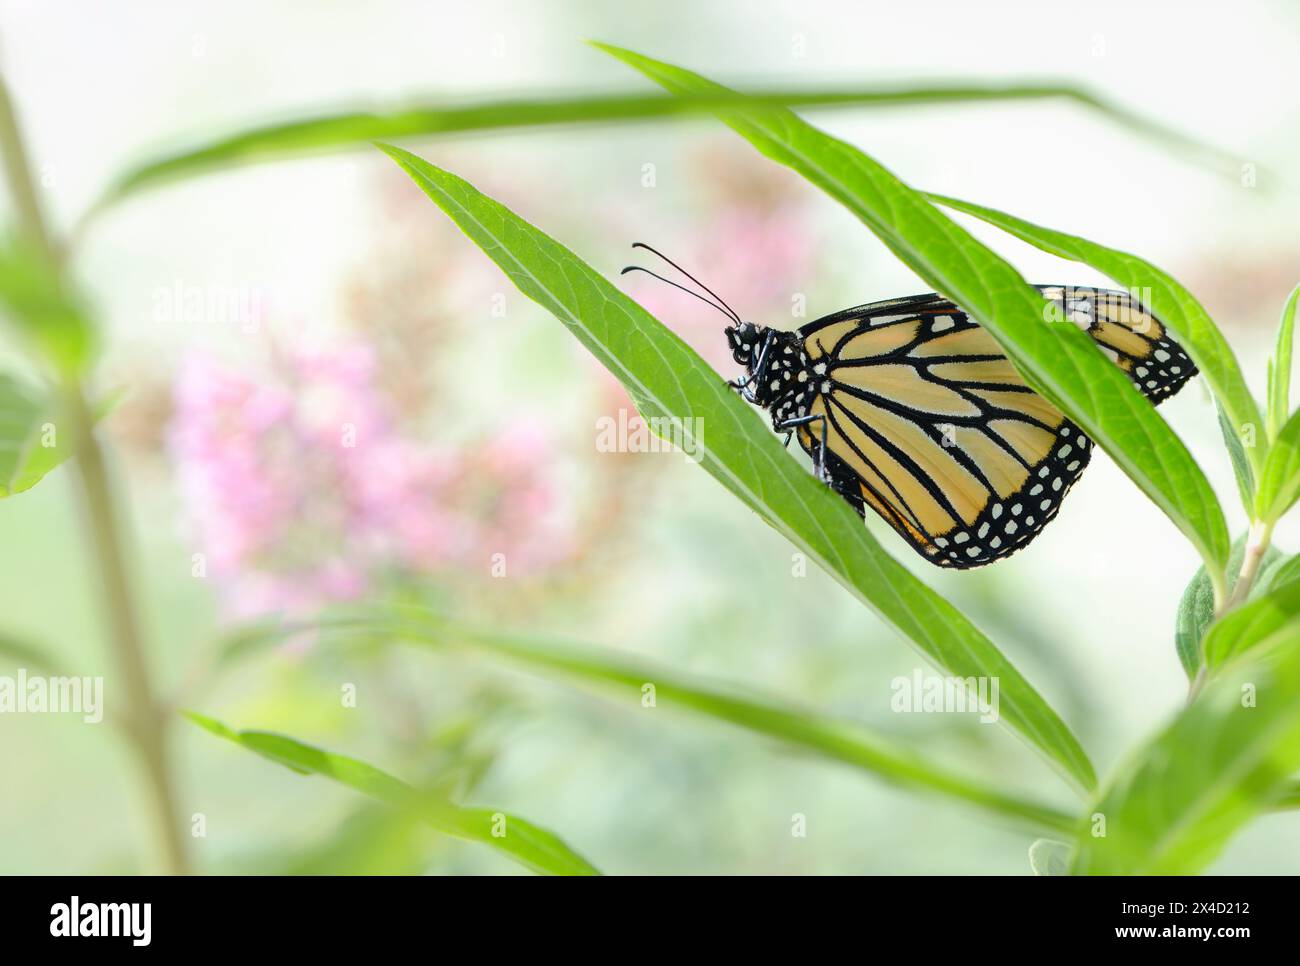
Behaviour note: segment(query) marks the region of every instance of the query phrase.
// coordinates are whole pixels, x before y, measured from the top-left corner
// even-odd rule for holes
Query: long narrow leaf
[[[656,708],[692,710],[864,770],[892,784],[954,798],[1000,816],[1074,835],[1077,819],[1047,806],[1017,798],[928,762],[888,738],[851,723],[787,707],[772,700],[739,693],[735,688],[692,680],[666,669],[598,650],[426,619],[395,628],[394,635],[415,643],[440,646],[458,644],[508,658],[546,672],[558,672],[567,677],[624,690],[639,709],[645,685],[654,686]]]
[[[1260,650],[1267,658],[1237,673],[1212,681],[1196,700],[1114,777],[1093,813],[1093,819],[1080,834],[1074,872],[1086,874],[1187,874],[1197,872],[1214,859],[1239,827],[1286,796],[1300,764],[1300,624],[1292,623],[1278,632]]]
[[[1221,434],[1229,454],[1240,498],[1249,518],[1255,519],[1255,502],[1256,483],[1254,473],[1244,447],[1220,401],[1215,398],[1215,405]]]
[[[179,152],[147,160],[119,176],[91,210],[98,211],[150,188],[234,166],[309,154],[360,148],[377,140],[541,126],[630,121],[712,113],[721,106],[743,100],[753,109],[773,109],[788,105],[824,108],[875,108],[1022,100],[1063,99],[1078,103],[1170,149],[1222,169],[1237,167],[1236,158],[1108,102],[1084,89],[1060,83],[1031,81],[1011,84],[911,84],[837,90],[779,90],[747,95],[702,96],[694,99],[626,94],[536,98],[510,98],[463,104],[422,104],[388,112],[350,111],[319,112],[303,119],[258,125]]]
[[[1292,507],[1300,496],[1300,410],[1283,423],[1271,448],[1259,479],[1255,502],[1259,519],[1268,522],[1275,522]]]
[[[398,779],[362,761],[323,750],[282,735],[263,731],[235,730],[212,718],[189,711],[184,715],[204,729],[301,774],[323,775],[362,793],[403,809],[417,803],[427,823],[445,834],[492,847],[534,871],[545,874],[572,875],[592,875],[600,872],[551,832],[512,815],[490,809],[461,807],[436,796],[423,794]]]
[[[1224,516],[1210,485],[1184,445],[1124,375],[1073,325],[1044,325],[1046,301],[1011,266],[864,152],[815,128],[788,111],[754,112],[738,108],[720,111],[719,117],[767,156],[798,171],[852,211],[911,269],[974,316],[997,340],[1025,379],[1081,425],[1194,543],[1221,588],[1229,542]],[[615,47],[597,45],[672,92],[690,96],[728,90],[692,72]]]
[[[1284,306],[1279,326],[1274,354],[1269,364],[1268,407],[1267,417],[1270,443],[1276,438],[1290,414],[1289,394],[1292,365],[1295,318],[1300,297],[1300,285],[1296,285]]]
[[[999,211],[968,202],[932,194],[928,197],[940,204],[977,217],[1049,253],[1094,267],[1128,289],[1174,333],[1204,376],[1222,406],[1235,435],[1242,440],[1248,460],[1256,475],[1261,472],[1268,444],[1263,432],[1265,426],[1256,402],[1246,384],[1235,354],[1206,310],[1184,286],[1168,274],[1139,256],[1107,247],[1073,235],[1039,226]]]
[[[759,418],[694,351],[628,296],[566,248],[466,182],[399,148],[384,148],[475,243],[497,263],[523,293],[548,310],[627,386],[648,420],[670,427],[719,481],[898,630],[938,666],[955,675],[997,678],[1000,682],[1003,719],[1086,788],[1096,781],[1089,761],[1069,729],[1000,651],[947,601],[932,591],[880,547],[845,502],[799,467]]]

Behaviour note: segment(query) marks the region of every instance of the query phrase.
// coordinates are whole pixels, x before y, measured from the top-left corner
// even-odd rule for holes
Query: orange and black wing
[[[800,330],[810,363],[821,382],[809,413],[824,415],[827,424],[825,464],[832,486],[862,513],[868,506],[877,512],[921,554],[937,565],[967,569],[993,562],[1027,545],[1056,514],[1063,498],[1088,463],[1093,444],[1072,421],[1026,385],[991,335],[952,303],[935,294],[861,306],[817,321]],[[1155,403],[1175,393],[1197,370],[1152,315],[1119,291],[1042,286],[1052,309],[1085,329]],[[816,458],[822,442],[817,424],[799,429],[800,445]]]

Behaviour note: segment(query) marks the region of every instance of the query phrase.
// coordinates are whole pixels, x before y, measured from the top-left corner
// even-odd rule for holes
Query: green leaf
[[[184,712],[185,716],[204,729],[301,774],[324,776],[400,809],[418,804],[428,825],[448,835],[487,845],[504,853],[531,870],[542,874],[577,875],[600,874],[595,868],[552,833],[515,816],[486,808],[467,808],[418,790],[365,762],[323,750],[282,735],[260,731],[237,731],[214,719],[194,712]]]
[[[999,211],[968,202],[932,194],[928,197],[940,204],[971,215],[989,223],[1053,255],[1089,265],[1124,286],[1174,334],[1200,370],[1224,410],[1234,434],[1245,444],[1248,460],[1257,476],[1262,469],[1268,443],[1259,431],[1265,426],[1257,405],[1248,388],[1233,351],[1207,312],[1184,286],[1167,273],[1136,255],[1110,248],[1073,235],[1039,226]]]
[[[773,700],[746,694],[733,687],[690,679],[659,667],[605,651],[466,626],[418,615],[391,628],[395,637],[422,645],[456,644],[584,682],[614,686],[632,708],[642,709],[643,687],[653,684],[656,708],[692,710],[868,772],[895,786],[948,796],[1000,816],[1072,836],[1077,823],[1073,817],[1046,806],[1006,794],[989,785],[961,776],[928,762],[892,740],[849,722],[784,706]]]
[[[1211,862],[1240,827],[1283,797],[1300,765],[1300,624],[1291,623],[1257,651],[1258,662],[1211,681],[1196,700],[1115,775],[1093,812],[1094,819],[1079,833],[1075,873],[1114,875],[1166,875],[1195,873]]]
[[[1290,414],[1289,390],[1292,366],[1293,334],[1298,300],[1300,296],[1300,284],[1291,293],[1284,307],[1279,326],[1275,351],[1269,365],[1268,404],[1268,431],[1270,441],[1274,441]]]
[[[1270,449],[1259,482],[1255,503],[1259,519],[1267,523],[1276,522],[1292,507],[1300,496],[1300,411],[1296,411],[1283,425]]]
[[[1273,804],[1274,809],[1293,809],[1300,808],[1300,783],[1293,783],[1289,784],[1283,793]]]
[[[1031,844],[1028,852],[1031,869],[1036,876],[1069,876],[1072,846],[1067,843],[1049,839],[1039,839]]]
[[[912,84],[838,90],[786,90],[740,95],[732,93],[685,98],[624,94],[569,97],[509,98],[462,104],[419,104],[388,112],[342,111],[252,127],[179,152],[147,160],[119,176],[95,205],[92,214],[135,194],[174,181],[232,167],[316,153],[354,149],[375,141],[527,127],[644,120],[707,114],[742,101],[752,110],[770,110],[789,105],[824,108],[916,107],[925,105],[1012,100],[1066,99],[1082,105],[1169,148],[1236,173],[1237,159],[1115,105],[1082,88],[1054,82],[1024,82],[1008,84]]]
[[[5,633],[0,633],[0,666],[6,665],[16,668],[20,667],[51,676],[61,676],[60,663],[48,654],[45,649],[21,638]]]
[[[1279,588],[1293,581],[1300,579],[1300,555],[1293,555],[1289,557],[1282,554],[1274,567],[1270,568],[1266,566],[1257,583],[1265,590],[1271,590]]]
[[[15,240],[0,245],[0,307],[6,320],[28,350],[57,373],[75,375],[85,370],[94,357],[96,349],[96,334],[84,309],[69,288],[57,266],[51,264],[49,258],[29,244]]]
[[[1221,402],[1216,398],[1215,403],[1221,434],[1230,455],[1234,476],[1242,503],[1249,517],[1254,520],[1255,490],[1254,474],[1242,443],[1234,430]]]
[[[1201,643],[1208,629],[1215,619],[1216,605],[1214,590],[1205,568],[1201,567],[1186,587],[1177,610],[1175,629],[1175,644],[1177,653],[1189,680],[1195,678],[1201,666],[1202,650]],[[1271,543],[1265,553],[1256,582],[1252,585],[1248,599],[1253,599],[1270,586],[1274,569],[1284,561],[1284,555]],[[1234,588],[1241,569],[1249,533],[1238,536],[1232,545],[1227,569],[1229,594]]]
[[[1281,584],[1230,611],[1210,626],[1205,636],[1203,648],[1207,667],[1216,668],[1238,658],[1261,643],[1300,615],[1300,582],[1290,581]]]
[[[53,405],[41,399],[38,392],[0,373],[0,498],[15,495],[31,488],[70,455],[69,439],[70,431],[61,431]]]
[[[1022,279],[1015,269],[873,159],[856,148],[815,129],[789,111],[752,112],[739,108],[720,111],[718,116],[770,158],[796,170],[852,211],[906,264],[940,292],[964,308],[994,336],[1029,384],[1073,418],[1186,534],[1217,576],[1227,556],[1229,542],[1222,511],[1206,478],[1180,440],[1118,368],[1103,355],[1089,337],[1073,325],[1045,325],[1046,299]],[[674,93],[693,95],[727,90],[693,73],[619,48],[598,45]]]
[[[558,318],[629,390],[652,419],[662,419],[701,459],[701,465],[734,494],[918,647],[933,662],[953,675],[998,678],[1003,719],[1087,788],[1096,782],[1091,766],[1076,739],[1051,708],[989,640],[947,602],[883,550],[844,501],[798,466],[763,422],[692,349],[624,293],[566,248],[459,178],[395,147],[385,149],[432,199],[504,270],[520,290]]]

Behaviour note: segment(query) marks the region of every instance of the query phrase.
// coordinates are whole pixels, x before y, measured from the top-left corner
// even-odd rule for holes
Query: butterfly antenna
[[[632,244],[632,248],[642,248],[652,253],[670,265],[714,298],[727,314],[740,324],[741,320],[738,314],[715,292],[710,289],[679,265],[662,253],[645,243],[637,242]]]
[[[740,320],[729,310],[694,291],[641,266],[628,266],[619,273],[624,274],[636,271],[642,272],[651,276],[700,300],[706,304],[722,313],[739,324]]]

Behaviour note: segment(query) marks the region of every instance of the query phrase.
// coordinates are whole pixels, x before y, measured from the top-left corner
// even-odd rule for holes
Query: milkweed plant
[[[860,148],[809,125],[793,109],[1046,97],[1070,97],[1182,149],[1196,146],[1071,87],[950,87],[736,93],[697,74],[617,47],[594,45],[663,89],[661,93],[418,106],[389,114],[334,113],[256,128],[139,165],[122,175],[64,238],[47,221],[9,93],[0,88],[0,133],[14,217],[0,264],[0,291],[7,327],[31,364],[0,376],[0,496],[22,494],[65,460],[76,482],[89,555],[101,586],[115,693],[109,715],[136,756],[157,829],[159,866],[172,874],[193,871],[185,798],[169,745],[177,727],[196,726],[287,768],[338,782],[446,835],[478,843],[537,873],[597,874],[600,856],[584,856],[556,831],[491,806],[465,804],[450,785],[396,777],[364,761],[278,733],[230,726],[164,689],[146,654],[141,578],[129,565],[121,489],[99,424],[118,404],[98,373],[104,335],[76,284],[78,246],[103,213],[151,188],[231,167],[318,150],[382,151],[435,204],[417,217],[449,218],[520,291],[547,311],[603,366],[646,421],[803,555],[987,711],[991,681],[999,725],[1027,743],[1075,797],[1069,809],[1007,790],[995,772],[967,773],[932,760],[927,751],[853,721],[690,677],[601,647],[563,644],[377,585],[376,569],[399,571],[404,587],[496,546],[511,564],[541,571],[580,552],[551,519],[565,515],[563,482],[534,471],[546,426],[424,450],[429,428],[403,426],[381,386],[399,385],[411,398],[430,391],[417,368],[401,370],[421,331],[389,353],[362,343],[338,355],[280,351],[268,382],[199,358],[181,370],[168,446],[179,462],[182,497],[206,509],[198,540],[210,550],[202,565],[225,574],[236,623],[204,674],[270,646],[354,639],[465,653],[613,695],[621,701],[714,718],[918,795],[945,797],[1021,830],[1036,874],[1197,873],[1250,821],[1300,802],[1300,561],[1272,545],[1273,528],[1300,496],[1300,422],[1289,397],[1296,291],[1283,307],[1263,408],[1250,392],[1232,349],[1199,301],[1175,279],[1141,257],[974,203],[914,189]],[[986,328],[1027,383],[1076,423],[1183,534],[1203,562],[1171,617],[1188,700],[1101,779],[1070,726],[981,628],[882,545],[843,501],[803,467],[709,361],[572,250],[469,183],[393,142],[488,129],[702,116],[714,116],[774,164],[788,168],[849,210],[897,259]],[[1183,345],[1213,397],[1250,528],[1234,540],[1218,495],[1180,438],[1080,330],[1049,318],[1042,295],[950,215],[955,212],[980,220],[1059,258],[1092,267],[1135,295]],[[289,553],[291,525],[318,486],[332,494],[311,525],[336,531],[347,553]],[[46,645],[0,635],[0,658],[27,674],[66,675]],[[360,474],[332,440],[341,423],[366,436],[383,473]],[[448,257],[459,274],[487,264],[463,243]],[[380,308],[372,326],[391,341],[402,333]],[[743,572],[732,574],[737,598],[747,598]],[[482,486],[494,491],[486,506],[474,503]]]

